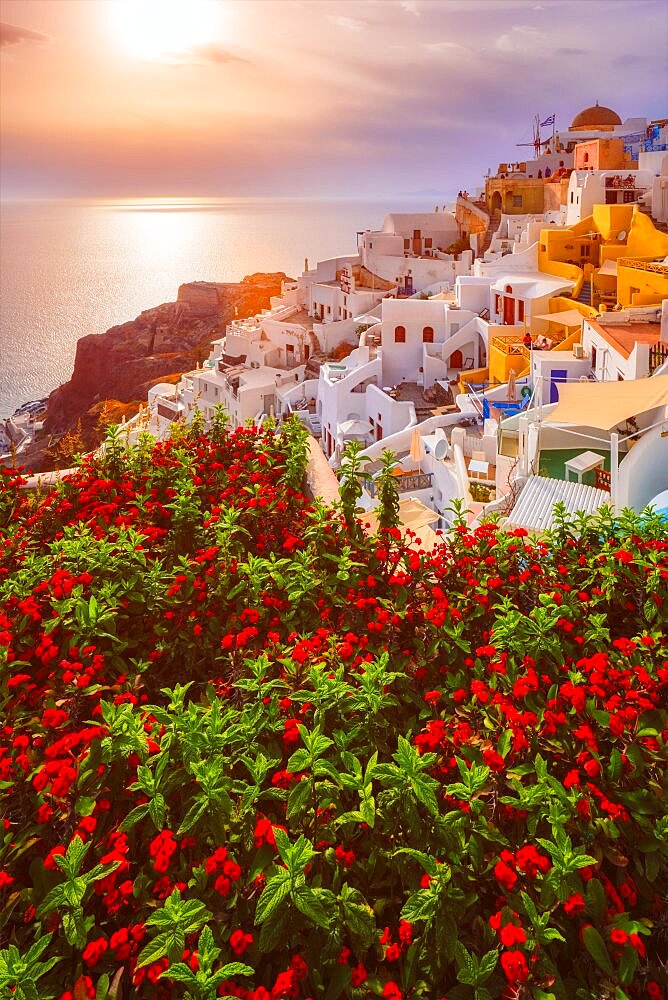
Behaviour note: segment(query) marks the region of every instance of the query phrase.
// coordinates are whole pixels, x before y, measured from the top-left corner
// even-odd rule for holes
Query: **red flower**
[[[93,967],[99,960],[107,949],[108,944],[105,938],[101,937],[88,943],[82,954],[82,958],[85,964],[89,967]]]
[[[584,911],[585,907],[585,901],[581,894],[577,893],[574,893],[565,900],[563,905],[566,913],[570,916]]]
[[[494,874],[497,880],[504,889],[508,891],[511,891],[516,883],[518,878],[514,870],[502,861],[500,861],[495,865]]]
[[[252,934],[246,933],[241,929],[234,930],[230,937],[230,946],[235,955],[239,956],[243,954],[248,947],[252,944],[254,939]]]
[[[363,964],[360,962],[356,967],[352,969],[351,976],[351,982],[353,987],[359,987],[367,980],[368,976],[367,972]]]
[[[510,923],[501,928],[499,936],[504,947],[510,948],[516,945],[523,945],[526,941],[526,934],[522,927]]]
[[[526,982],[528,978],[529,972],[525,957],[522,952],[515,951],[504,952],[501,956],[501,965],[504,973],[509,983],[517,983]]]
[[[396,982],[390,981],[384,986],[382,995],[385,1000],[403,1000],[403,995],[399,987]]]

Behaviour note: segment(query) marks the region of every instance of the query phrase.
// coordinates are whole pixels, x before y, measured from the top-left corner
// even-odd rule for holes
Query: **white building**
[[[594,204],[632,204],[644,199],[645,195],[653,190],[655,177],[652,171],[647,169],[629,170],[575,170],[570,174],[566,211],[566,225],[571,226],[592,215]]]
[[[478,367],[485,352],[486,344],[484,337],[472,321],[477,317],[474,311],[457,307],[451,302],[438,297],[427,299],[387,300],[382,303],[381,341],[383,385],[393,386],[403,381],[415,382],[428,388],[439,379],[447,380],[458,375],[464,369]]]
[[[452,288],[457,275],[470,273],[472,253],[466,250],[457,257],[445,251],[459,240],[459,233],[454,214],[445,211],[429,213],[394,213],[387,215],[381,231],[367,231],[360,234],[360,252],[362,265],[370,272],[396,285],[400,292],[410,295],[438,282],[445,282]]]
[[[668,152],[668,135],[663,149],[655,151],[640,152],[639,157],[639,169],[651,173],[652,177],[651,189],[645,193],[642,199],[643,203],[647,206],[655,220],[660,223],[668,223]],[[668,126],[663,130],[668,133]]]

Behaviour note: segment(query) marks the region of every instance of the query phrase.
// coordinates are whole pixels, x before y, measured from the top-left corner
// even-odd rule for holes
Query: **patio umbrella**
[[[510,401],[515,402],[517,398],[516,383],[516,371],[512,368],[510,368],[507,387],[507,400]]]
[[[424,455],[424,449],[419,429],[415,428],[412,433],[410,449],[410,458],[417,463],[419,468],[421,468],[421,461]]]

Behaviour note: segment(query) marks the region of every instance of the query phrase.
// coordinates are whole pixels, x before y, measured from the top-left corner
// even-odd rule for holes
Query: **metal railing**
[[[432,473],[410,472],[406,472],[394,477],[397,489],[400,494],[405,492],[422,490],[431,488],[433,477]],[[376,490],[374,478],[370,479],[368,487],[369,495],[374,498]]]

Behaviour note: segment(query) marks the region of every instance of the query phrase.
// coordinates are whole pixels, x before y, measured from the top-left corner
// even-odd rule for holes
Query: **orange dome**
[[[597,101],[595,106],[590,107],[582,111],[576,115],[571,124],[569,130],[593,130],[602,129],[606,130],[614,128],[614,126],[622,124],[620,117],[612,110],[604,106],[600,106]]]

